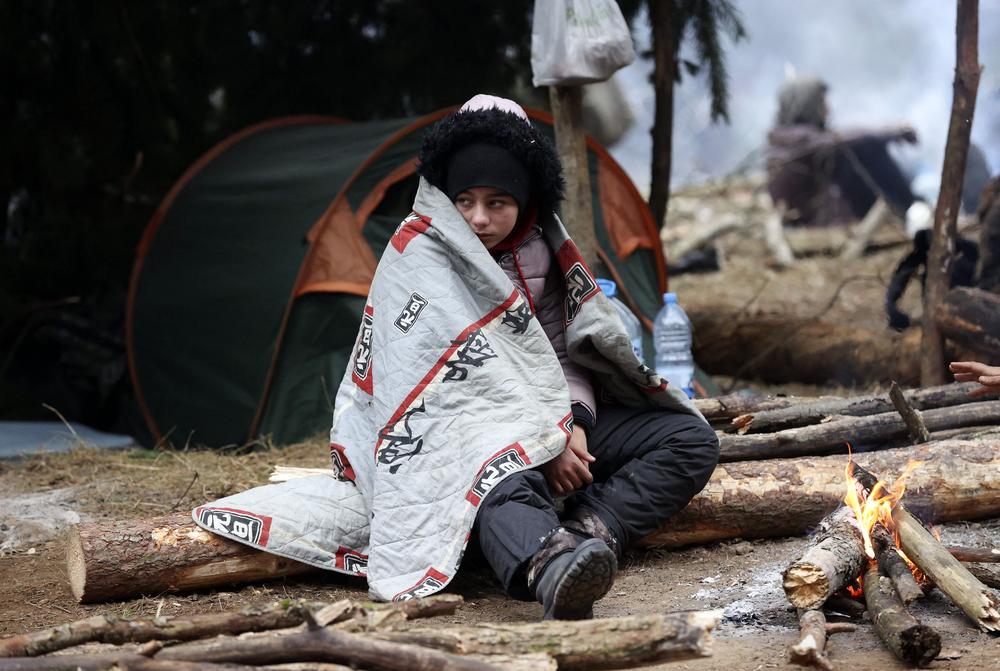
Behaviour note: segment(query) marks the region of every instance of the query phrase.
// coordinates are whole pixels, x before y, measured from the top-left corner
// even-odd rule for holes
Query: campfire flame
[[[875,551],[871,533],[876,523],[881,522],[893,536],[898,551],[898,534],[892,518],[892,509],[905,493],[906,481],[914,470],[923,463],[918,461],[910,461],[900,476],[889,487],[880,480],[866,496],[865,489],[853,476],[853,461],[849,460],[845,470],[846,493],[843,502],[853,510],[864,542],[865,552],[870,559],[875,559]]]

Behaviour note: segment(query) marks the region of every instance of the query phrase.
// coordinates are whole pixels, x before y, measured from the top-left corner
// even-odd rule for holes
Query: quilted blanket
[[[558,359],[530,307],[443,193],[422,179],[412,212],[398,227],[380,261],[365,309],[352,360],[337,392],[330,443],[331,472],[256,488],[195,508],[192,518],[206,529],[263,550],[326,569],[367,577],[372,598],[401,601],[441,590],[456,574],[482,498],[507,475],[545,463],[563,451],[571,434],[570,396]],[[590,369],[603,397],[621,403],[698,414],[683,392],[675,390],[635,357],[626,331],[555,215],[540,224],[565,279],[564,315],[568,355]]]

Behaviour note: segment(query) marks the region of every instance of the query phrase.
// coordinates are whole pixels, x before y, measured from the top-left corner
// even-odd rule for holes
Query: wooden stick
[[[819,423],[827,417],[835,415],[858,416],[869,416],[893,411],[894,406],[886,393],[845,398],[837,397],[825,397],[779,408],[752,411],[734,418],[731,423],[741,433],[767,433],[789,428]],[[977,387],[977,383],[954,383],[904,392],[906,399],[917,409],[924,409],[957,405],[973,402],[967,393]]]
[[[896,411],[867,417],[848,417],[822,424],[786,430],[771,434],[733,435],[720,436],[720,462],[758,459],[781,458],[827,454],[836,451],[845,451],[847,442],[854,444],[877,444],[906,434],[907,428]],[[924,421],[929,430],[941,430],[988,422],[1000,423],[1000,401],[988,401],[927,410],[924,414]]]
[[[948,552],[957,559],[962,562],[985,563],[996,563],[1000,562],[1000,549],[994,548],[980,548],[960,546],[947,546]]]
[[[875,546],[877,563],[880,573],[891,580],[901,601],[905,606],[924,596],[909,567],[896,550],[894,539],[882,523],[875,523],[871,533]]]
[[[463,601],[460,595],[444,594],[402,602],[381,604],[343,600],[334,603],[295,601],[287,600],[265,605],[249,606],[239,611],[181,616],[162,616],[149,619],[129,620],[108,614],[89,618],[51,628],[19,635],[0,640],[0,657],[33,656],[45,654],[90,642],[113,644],[136,643],[157,640],[191,640],[225,634],[235,635],[250,631],[263,631],[293,627],[304,622],[306,612],[321,619],[321,627],[351,619],[366,621],[368,613],[378,613],[382,618],[388,613],[396,613],[406,620],[453,613]]]
[[[852,509],[842,506],[821,521],[817,535],[813,543],[801,557],[787,568],[783,575],[783,587],[789,601],[799,609],[816,609],[821,607],[828,597],[851,583],[861,575],[868,563],[863,540]]]
[[[1000,602],[994,594],[974,576],[937,541],[916,518],[911,515],[902,503],[897,503],[892,513],[902,549],[910,560],[944,593],[967,614],[969,618],[985,631],[1000,631]],[[854,476],[863,487],[870,490],[878,480],[877,476],[865,468],[855,465]]]
[[[716,422],[726,420],[749,413],[762,412],[799,405],[811,402],[816,399],[805,397],[778,397],[765,395],[749,389],[743,389],[722,396],[693,400],[694,405],[705,417],[710,422]]]
[[[376,634],[379,638],[402,641],[462,654],[474,653],[481,654],[501,653],[516,655],[533,652],[542,652],[554,658],[560,671],[601,668],[625,668],[657,662],[678,661],[711,655],[711,632],[720,620],[722,611],[692,611],[680,613],[623,617],[578,621],[548,621],[537,623],[488,624],[464,626],[424,628]]]
[[[499,668],[477,660],[466,659],[449,653],[322,628],[313,628],[284,635],[273,634],[264,636],[238,639],[226,638],[185,643],[163,649],[154,657],[159,660],[204,661],[219,663],[275,664],[289,662],[330,661],[364,668],[391,671],[493,671]]]
[[[798,642],[789,648],[789,661],[800,666],[814,666],[827,671],[833,671],[833,666],[826,654],[826,644],[828,635],[841,632],[851,632],[856,630],[856,626],[848,623],[838,623],[828,624],[822,610],[799,610],[800,638]]]
[[[866,573],[864,580],[864,591],[869,615],[879,637],[897,658],[908,664],[926,667],[939,654],[941,646],[940,637],[936,631],[918,621],[909,614],[898,597],[891,581],[887,578],[880,576],[877,566],[872,565]]]
[[[921,415],[907,400],[896,382],[892,381],[890,388],[889,395],[893,405],[905,424],[912,440],[916,444],[928,442],[930,438],[928,430]]]

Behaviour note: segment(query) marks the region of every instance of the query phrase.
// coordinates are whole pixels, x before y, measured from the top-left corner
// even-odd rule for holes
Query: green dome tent
[[[287,117],[258,124],[224,140],[193,164],[168,194],[149,223],[138,248],[129,291],[126,327],[129,366],[137,400],[153,438],[177,444],[228,445],[269,435],[278,444],[299,440],[330,428],[335,392],[351,355],[368,288],[380,255],[401,219],[408,213],[417,184],[415,160],[424,128],[454,109],[450,108],[416,119],[352,123],[329,117]],[[649,328],[666,286],[666,271],[659,238],[649,210],[625,173],[602,147],[587,138],[599,258],[595,274],[617,280],[623,298]],[[552,135],[551,116],[529,109],[535,125]]]

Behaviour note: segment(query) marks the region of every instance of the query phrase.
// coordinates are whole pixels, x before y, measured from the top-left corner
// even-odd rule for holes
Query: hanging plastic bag
[[[629,29],[615,0],[535,0],[531,54],[534,86],[575,85],[606,80],[617,70],[634,61],[635,53]]]

